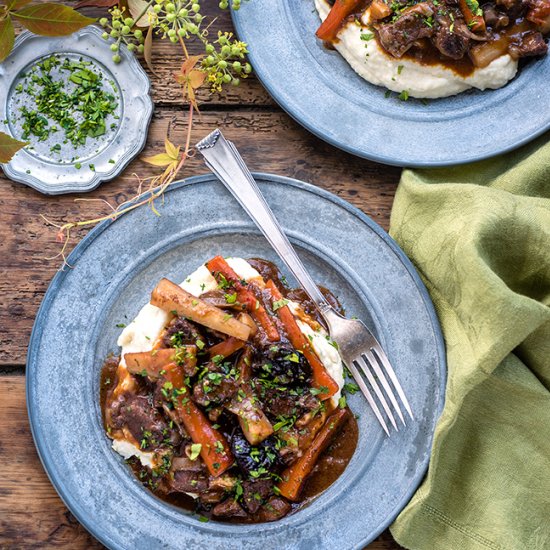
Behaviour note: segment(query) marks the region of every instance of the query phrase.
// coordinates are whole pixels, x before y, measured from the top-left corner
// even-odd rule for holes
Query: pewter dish
[[[455,165],[488,158],[514,149],[530,141],[550,128],[550,111],[548,107],[547,84],[550,80],[550,56],[528,61],[519,70],[516,78],[499,90],[468,91],[455,96],[424,102],[412,99],[401,101],[396,96],[386,97],[386,89],[371,84],[358,76],[339,52],[326,49],[314,34],[321,23],[313,1],[275,2],[271,0],[253,0],[232,13],[239,38],[247,43],[250,51],[249,58],[257,76],[275,101],[306,129],[331,144],[355,155],[386,164],[409,167],[429,167]]]
[[[350,409],[358,415],[359,445],[347,469],[330,488],[298,512],[274,523],[243,525],[199,521],[198,517],[159,500],[140,484],[119,455],[114,453],[103,429],[98,398],[101,368],[105,355],[117,350],[118,324],[131,321],[161,277],[179,280],[215,254],[265,258],[277,262],[274,252],[247,215],[218,180],[212,175],[196,177],[176,184],[166,194],[160,218],[143,207],[99,225],[86,236],[67,259],[72,268],[61,271],[54,277],[37,315],[29,347],[26,382],[28,411],[33,434],[43,465],[60,496],[83,525],[105,545],[113,549],[134,549],[207,547],[212,550],[295,549],[361,549],[389,525],[411,497],[426,472],[435,424],[443,406],[445,382],[445,352],[437,318],[426,290],[414,268],[393,240],[362,212],[332,194],[300,181],[259,173],[255,176],[269,204],[314,278],[337,293],[350,316],[357,315],[367,323],[384,346],[411,403],[416,419],[388,439],[360,393],[350,396]]]
[[[0,130],[15,138],[32,143],[15,155],[9,163],[2,165],[5,175],[15,181],[26,184],[43,193],[52,195],[65,193],[91,191],[101,183],[117,176],[144,147],[153,106],[149,93],[150,84],[147,76],[133,54],[122,47],[120,53],[122,60],[120,64],[114,64],[109,46],[101,37],[101,29],[91,26],[70,36],[58,38],[44,37],[25,32],[18,36],[12,53],[0,66],[0,77],[4,83],[0,89]],[[107,120],[107,129],[104,135],[96,138],[88,138],[84,144],[75,147],[70,143],[61,145],[62,141],[61,132],[54,133],[42,142],[32,134],[24,140],[20,111],[23,106],[32,107],[32,100],[26,92],[28,83],[24,78],[35,65],[53,55],[57,55],[64,60],[90,62],[97,73],[102,75],[105,86],[110,88],[117,100],[116,110]]]

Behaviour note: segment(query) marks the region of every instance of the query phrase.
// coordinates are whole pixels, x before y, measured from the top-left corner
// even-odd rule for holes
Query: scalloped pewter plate
[[[101,37],[102,31],[93,25],[69,36],[57,38],[38,36],[26,31],[17,37],[14,48],[9,57],[0,66],[0,80],[7,84],[0,86],[0,130],[21,140],[21,125],[17,110],[29,100],[24,93],[17,93],[16,88],[23,79],[23,75],[38,62],[56,53],[63,59],[91,61],[95,71],[102,74],[106,89],[112,84],[118,101],[118,107],[114,114],[120,118],[107,117],[107,133],[97,138],[88,138],[85,144],[75,149],[71,144],[62,145],[61,154],[51,152],[51,147],[62,141],[62,133],[53,133],[42,143],[30,136],[31,147],[27,146],[16,154],[9,163],[1,165],[6,176],[13,180],[27,185],[45,194],[52,195],[75,192],[85,192],[93,190],[102,182],[115,178],[144,147],[153,110],[153,103],[149,94],[150,85],[148,77],[133,54],[121,47],[121,63],[115,64],[112,60],[112,53],[107,44]],[[81,163],[81,169],[75,168],[77,163]],[[114,123],[115,129],[109,128]]]
[[[427,292],[413,266],[393,240],[362,212],[333,194],[296,180],[259,173],[255,177],[271,208],[314,278],[335,292],[348,313],[364,320],[382,342],[408,397],[416,419],[387,438],[360,392],[348,397],[353,412],[358,415],[359,445],[346,470],[330,487],[301,510],[274,523],[245,525],[216,522],[201,523],[196,515],[161,501],[141,485],[105,436],[99,404],[100,368],[108,352],[117,351],[118,323],[128,323],[150,297],[151,290],[162,277],[180,281],[214,254],[264,258],[279,263],[275,254],[247,214],[213,175],[199,176],[175,184],[166,192],[160,218],[142,207],[105,222],[90,231],[67,258],[72,268],[58,272],[50,285],[36,318],[27,356],[27,404],[31,428],[43,465],[62,499],[81,523],[111,550],[134,550],[204,548],[211,550],[360,550],[387,527],[409,500],[426,472],[435,424],[443,407],[446,375],[445,350],[436,314]],[[282,270],[292,285],[293,280],[288,271]]]
[[[505,86],[496,90],[469,90],[453,97],[430,100],[425,105],[419,100],[400,101],[396,96],[385,98],[386,88],[372,84],[361,78],[337,51],[326,49],[314,34],[321,22],[312,0],[288,1],[255,0],[243,4],[232,16],[239,38],[249,44],[249,58],[256,74],[269,93],[284,110],[306,129],[332,145],[357,156],[392,165],[414,167],[429,167],[455,165],[488,158],[515,149],[550,129],[550,109],[548,103],[548,83],[550,79],[550,55],[528,61],[520,69],[516,77]]]

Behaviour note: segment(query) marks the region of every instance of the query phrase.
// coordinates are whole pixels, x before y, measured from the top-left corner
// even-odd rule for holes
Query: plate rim
[[[511,152],[532,141],[550,129],[550,118],[545,125],[505,148],[499,148],[479,154],[474,154],[457,161],[452,160],[432,161],[420,161],[404,162],[399,160],[398,155],[390,156],[365,151],[348,143],[343,139],[338,139],[329,134],[325,134],[320,128],[316,127],[313,121],[305,120],[300,116],[300,109],[289,102],[283,97],[283,93],[278,91],[276,81],[271,81],[267,74],[257,69],[256,54],[243,34],[242,20],[245,16],[244,9],[235,10],[231,9],[232,21],[239,39],[245,41],[251,50],[247,55],[254,70],[254,74],[268,93],[275,101],[279,107],[301,126],[321,140],[341,150],[358,157],[391,166],[406,168],[438,168],[463,165],[488,159]],[[444,100],[449,98],[439,98]],[[349,69],[353,71],[350,65]]]
[[[379,225],[358,208],[335,194],[311,184],[289,177],[261,172],[253,172],[254,178],[262,181],[290,186],[313,193],[345,209],[364,223],[382,239],[399,259],[411,277],[418,289],[429,317],[436,344],[440,377],[439,388],[439,404],[436,415],[439,420],[445,404],[447,375],[447,367],[445,343],[436,311],[427,289],[415,267],[391,236]],[[29,365],[35,362],[42,331],[42,319],[49,309],[49,305],[69,271],[62,266],[54,276],[49,284],[36,315],[27,350],[25,377],[25,393],[27,414],[34,444],[41,463],[51,484],[65,505],[87,531],[99,541],[110,549],[128,550],[112,541],[105,532],[98,528],[98,524],[88,519],[83,506],[64,490],[64,485],[61,481],[53,479],[48,468],[49,455],[45,449],[42,439],[37,436],[35,426],[38,422],[31,397],[35,369],[30,369]],[[378,529],[368,534],[356,548],[358,550],[376,538],[391,525],[397,516],[410,500],[424,479],[429,463],[429,455],[420,469],[421,473],[393,509],[386,521],[382,522]],[[73,249],[67,258],[67,264],[73,265],[93,242],[97,238],[121,217],[127,213],[123,213],[115,219],[105,220],[90,230]],[[194,185],[219,180],[212,174],[207,173],[179,180],[173,183],[167,192]],[[433,442],[434,431],[429,436],[430,449]]]

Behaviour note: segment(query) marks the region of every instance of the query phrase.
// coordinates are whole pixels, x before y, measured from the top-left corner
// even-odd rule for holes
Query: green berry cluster
[[[221,91],[224,84],[239,85],[241,78],[245,78],[252,72],[252,68],[250,64],[244,61],[245,57],[248,52],[246,44],[233,38],[233,33],[224,32],[226,33],[219,32],[217,40],[205,44],[206,56],[201,63],[201,67],[207,74],[207,80],[210,84],[213,91]]]
[[[212,41],[208,40],[208,28],[203,28],[205,18],[201,13],[201,0],[149,0],[141,14],[134,19],[122,8],[115,7],[109,11],[111,18],[102,18],[99,23],[106,29],[102,36],[107,40],[112,39],[113,60],[118,63],[122,59],[119,52],[121,44],[125,44],[130,52],[144,53],[144,33],[135,25],[141,21],[147,22],[155,36],[175,42],[195,39],[203,43],[205,55],[201,63],[201,70],[207,73],[207,79],[213,91],[221,91],[224,84],[238,85],[241,79],[246,78],[252,71],[251,65],[244,60],[248,52],[246,44],[235,39],[232,33],[219,32],[216,40]],[[229,7],[229,0],[220,0],[219,5],[222,9]],[[241,0],[232,0],[231,5],[233,9],[239,9]]]
[[[118,63],[122,60],[119,52],[121,44],[125,44],[130,52],[144,53],[144,37],[143,32],[140,28],[135,28],[135,22],[133,18],[125,16],[125,11],[118,8],[110,9],[111,21],[105,17],[100,19],[100,23],[105,30],[102,36],[106,40],[113,39],[110,48],[113,53],[113,62]]]

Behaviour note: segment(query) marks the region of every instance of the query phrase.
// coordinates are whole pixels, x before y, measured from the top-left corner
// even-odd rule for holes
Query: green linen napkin
[[[445,408],[436,428],[428,473],[422,485],[392,526],[391,533],[402,546],[414,550],[544,550],[550,549],[550,134],[519,150],[492,160],[450,169],[404,171],[391,216],[391,233],[421,273],[433,300],[442,326],[447,351],[448,377]]]

